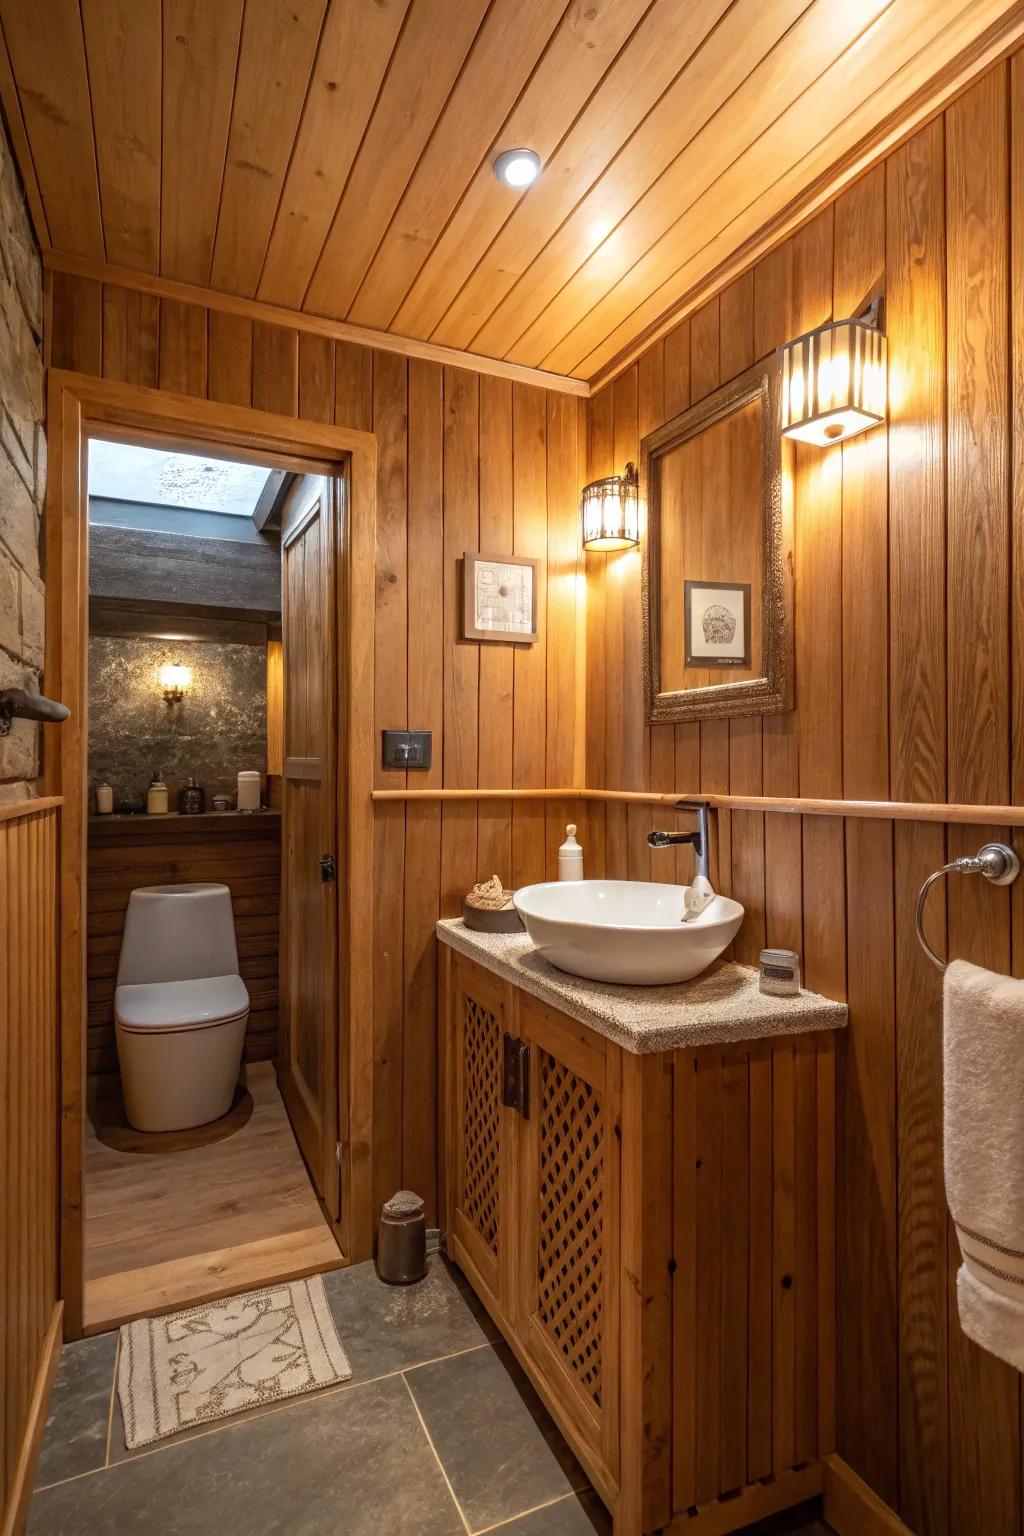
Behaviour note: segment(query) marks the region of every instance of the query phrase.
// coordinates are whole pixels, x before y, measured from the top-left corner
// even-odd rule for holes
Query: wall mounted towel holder
[[[922,885],[918,895],[915,914],[915,926],[918,939],[927,956],[940,971],[945,972],[946,964],[933,950],[928,942],[923,929],[923,914],[926,898],[933,884],[950,872],[982,874],[986,880],[995,885],[1010,885],[1017,877],[1020,870],[1020,861],[1015,851],[1006,844],[996,842],[984,844],[977,855],[958,858],[946,864],[927,878]]]

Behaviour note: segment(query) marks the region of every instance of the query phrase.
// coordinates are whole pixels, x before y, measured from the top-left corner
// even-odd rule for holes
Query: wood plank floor
[[[331,1231],[323,1217],[296,1144],[270,1063],[255,1063],[247,1068],[247,1088],[224,1121],[189,1132],[147,1136],[129,1130],[115,1107],[102,1103],[86,1124],[85,1327],[92,1334],[139,1315],[152,1314],[278,1280],[338,1267],[343,1261]]]

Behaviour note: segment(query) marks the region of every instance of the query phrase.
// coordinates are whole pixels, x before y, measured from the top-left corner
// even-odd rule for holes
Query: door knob
[[[331,883],[336,881],[337,875],[336,862],[333,854],[326,854],[318,861],[323,883]]]

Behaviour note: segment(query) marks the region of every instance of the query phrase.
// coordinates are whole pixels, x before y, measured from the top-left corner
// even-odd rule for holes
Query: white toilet
[[[248,992],[239,975],[230,892],[224,884],[195,883],[144,887],[131,891],[120,952],[115,999],[116,1039],[127,1119],[136,1130],[154,1132],[183,1129],[205,1124],[228,1112],[238,1078],[249,1007]]]

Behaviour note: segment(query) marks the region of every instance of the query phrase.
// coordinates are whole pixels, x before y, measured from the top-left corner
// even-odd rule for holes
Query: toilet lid
[[[247,1011],[249,1004],[247,989],[238,974],[168,982],[143,983],[118,986],[115,992],[115,1020],[122,1029],[142,1033],[202,1028],[236,1018]]]

